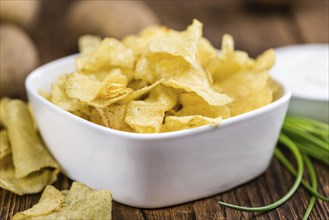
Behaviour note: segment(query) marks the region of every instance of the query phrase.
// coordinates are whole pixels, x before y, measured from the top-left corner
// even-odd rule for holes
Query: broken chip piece
[[[81,183],[77,182],[73,182],[70,191],[60,191],[50,185],[46,187],[38,203],[29,209],[18,213],[13,216],[13,220],[30,219],[105,219],[112,220],[112,197],[110,191],[106,190],[93,190]]]

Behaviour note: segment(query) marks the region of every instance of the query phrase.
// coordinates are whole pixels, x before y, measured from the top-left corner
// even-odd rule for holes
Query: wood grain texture
[[[178,29],[183,29],[196,17],[204,23],[204,34],[216,47],[220,47],[221,36],[225,33],[233,34],[238,49],[248,51],[252,57],[269,48],[301,43],[328,43],[328,28],[329,24],[328,17],[328,1],[296,1],[289,6],[276,8],[252,7],[238,1],[148,1],[149,6],[157,13],[162,23],[168,26]],[[225,208],[219,205],[217,201],[223,201],[240,205],[251,206],[260,206],[268,204],[278,199],[287,192],[293,183],[294,179],[274,157],[266,173],[241,186],[227,192],[207,198],[176,206],[160,209],[139,209],[130,207],[114,202],[113,207],[113,220],[189,220],[228,219],[301,219],[307,207],[310,196],[301,186],[291,199],[285,204],[273,211],[261,214],[247,213]],[[72,1],[54,1],[48,0],[43,2],[39,23],[30,33],[32,38],[36,43],[43,63],[77,52],[76,43],[70,37],[65,26],[65,14]],[[39,201],[40,194],[24,196],[18,196],[0,188],[0,220],[10,219],[13,214],[31,207]],[[329,196],[329,169],[324,165],[314,161],[319,183],[318,191],[325,195]],[[317,201],[309,219],[329,219],[329,207],[328,203]],[[59,180],[53,185],[60,189],[69,189],[72,181],[60,174]]]

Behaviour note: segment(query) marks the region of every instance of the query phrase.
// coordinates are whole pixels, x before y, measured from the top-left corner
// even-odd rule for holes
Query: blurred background
[[[121,38],[126,35],[136,33],[145,26],[156,24],[165,25],[173,29],[182,30],[191,23],[193,18],[199,19],[204,25],[204,35],[215,47],[220,48],[222,34],[229,33],[234,37],[237,49],[246,51],[253,57],[267,49],[291,44],[314,43],[328,43],[329,39],[328,31],[329,23],[328,12],[329,4],[327,0],[319,1],[259,0],[211,1],[112,1],[90,0],[86,1],[70,0],[0,0],[0,17],[1,21],[0,32],[0,70],[1,96],[20,97],[26,97],[23,83],[27,74],[36,67],[52,60],[78,52],[77,45],[77,38],[83,34],[93,34]]]

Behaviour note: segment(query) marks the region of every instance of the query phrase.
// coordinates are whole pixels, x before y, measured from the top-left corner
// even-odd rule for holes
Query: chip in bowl
[[[235,50],[232,36],[225,34],[222,39],[222,49],[219,53],[209,41],[202,37],[202,23],[194,18],[192,24],[183,31],[177,31],[161,26],[155,26],[144,29],[139,34],[125,37],[122,41],[112,38],[106,38],[102,40],[98,37],[88,35],[80,38],[79,43],[81,54],[76,60],[76,68],[74,72],[61,77],[58,81],[53,84],[51,94],[46,96],[56,105],[91,122],[117,130],[141,133],[155,133],[186,129],[206,125],[219,125],[222,120],[247,112],[268,104],[272,102],[272,90],[269,84],[269,71],[275,60],[273,50],[269,50],[255,59],[250,58],[246,52]]]

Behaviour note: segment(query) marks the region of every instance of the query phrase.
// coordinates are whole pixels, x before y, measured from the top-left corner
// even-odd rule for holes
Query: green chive
[[[310,175],[311,180],[312,184],[312,188],[315,192],[317,189],[317,179],[315,171],[311,161],[307,155],[305,154],[303,154],[303,158],[305,162],[305,164],[307,168]],[[316,201],[316,197],[314,196],[312,196],[310,200],[309,204],[305,213],[303,217],[303,220],[307,220],[311,212]]]
[[[303,117],[297,116],[288,115],[286,118],[287,120],[291,120],[292,119],[297,122],[304,124],[307,124],[317,128],[322,129],[328,131],[329,131],[329,125],[315,120]]]
[[[269,211],[278,207],[287,201],[294,193],[298,188],[301,182],[303,174],[303,161],[302,156],[298,148],[293,141],[283,134],[280,134],[279,141],[283,143],[294,155],[296,159],[298,168],[297,175],[296,179],[293,185],[286,195],[285,195],[280,199],[272,204],[261,207],[249,207],[239,206],[223,202],[218,203],[224,206],[242,211],[251,212],[265,212]]]
[[[287,169],[289,172],[295,176],[297,175],[297,173],[295,169],[289,161],[283,154],[279,149],[280,148],[276,148],[274,152],[274,154],[279,160]],[[320,194],[315,190],[304,180],[302,180],[301,184],[314,196],[318,197],[317,198],[327,202],[329,202],[329,198],[324,196]]]
[[[323,162],[327,165],[329,165],[329,125],[315,120],[294,116],[287,116],[284,122],[279,140],[280,143],[290,149],[294,155],[296,159],[298,167],[297,171],[281,151],[277,148],[275,149],[274,154],[285,167],[291,173],[296,177],[295,182],[287,194],[277,201],[269,205],[261,207],[247,207],[239,206],[223,202],[219,202],[221,205],[238,210],[250,212],[264,212],[269,211],[281,205],[289,199],[297,189],[300,184],[301,183],[312,195],[305,213],[303,219],[307,220],[317,199],[320,199],[329,203],[329,198],[322,195],[317,192],[317,179],[315,171],[309,156],[313,157],[313,158]],[[312,186],[309,185],[306,181],[302,179],[303,171],[303,159],[310,175]]]
[[[319,146],[326,150],[329,150],[329,148],[328,144],[324,141],[310,134],[299,128],[295,126],[293,126],[289,124],[284,124],[283,127],[283,132],[287,132],[292,134],[292,135],[297,137],[295,138],[300,138],[300,139],[305,141],[310,142]]]

